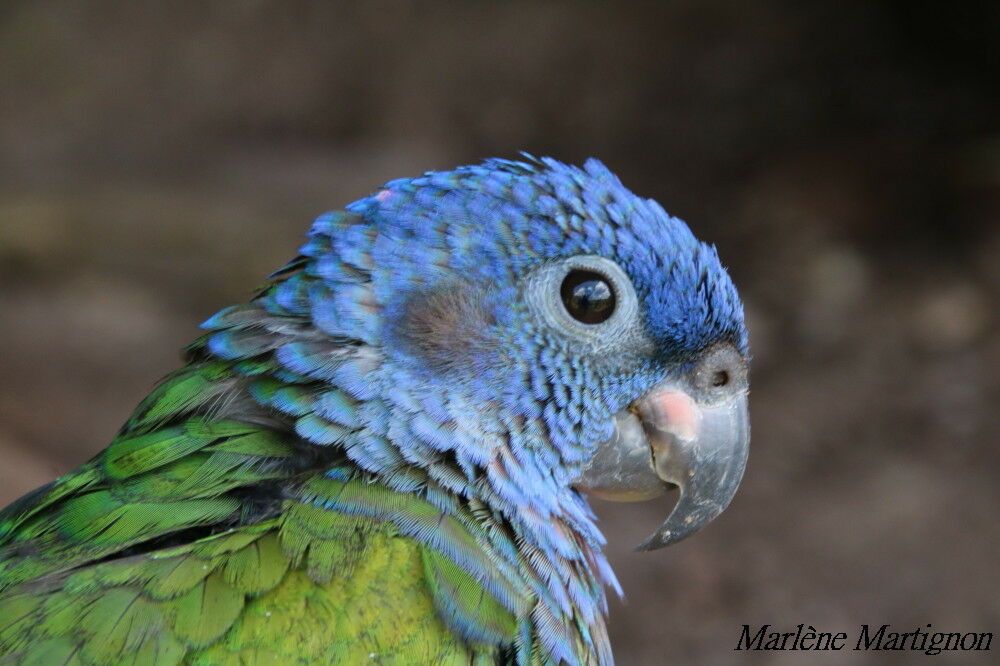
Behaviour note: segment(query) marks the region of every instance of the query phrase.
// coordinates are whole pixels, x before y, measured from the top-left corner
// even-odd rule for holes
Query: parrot
[[[517,159],[490,158],[473,165],[392,180],[365,197],[315,219],[299,252],[240,304],[224,308],[202,324],[203,333],[184,350],[185,364],[156,385],[104,449],[88,462],[0,510],[0,665],[189,664],[412,664],[611,665],[607,589],[621,594],[590,497],[637,502],[677,491],[678,500],[665,521],[638,549],[651,550],[675,543],[704,526],[728,506],[744,473],[749,443],[748,390],[749,347],[742,302],[714,246],[698,241],[686,224],[651,199],[638,197],[596,158],[577,166],[524,153]]]

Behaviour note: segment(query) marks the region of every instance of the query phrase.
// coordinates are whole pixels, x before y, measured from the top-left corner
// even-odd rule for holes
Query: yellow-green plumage
[[[0,646],[11,653],[1,663],[120,663],[155,664],[328,663],[469,663],[476,653],[455,637],[435,613],[432,588],[428,584],[424,548],[384,525],[361,528],[361,537],[352,540],[353,551],[332,557],[300,552],[297,563],[281,546],[282,527],[275,521],[207,538],[191,545],[93,566],[45,583],[26,583],[9,591],[0,602]],[[332,542],[339,534],[359,532],[359,520],[327,513]],[[486,660],[490,651],[484,647],[480,656]]]
[[[111,446],[87,465],[0,513],[0,664],[168,664],[495,663],[498,646],[458,638],[437,610],[442,596],[460,600],[452,613],[481,614],[488,637],[512,641],[517,628],[515,618],[473,578],[443,555],[403,534],[391,522],[319,508],[310,499],[331,496],[362,501],[417,521],[435,521],[461,543],[475,544],[459,522],[421,501],[362,480],[341,482],[300,472],[286,463],[298,452],[285,434],[240,421],[214,418],[203,408],[232,377],[221,364],[194,365],[170,377],[142,405]],[[260,521],[246,515],[256,511],[238,490],[275,480],[301,487],[299,497],[279,500]],[[188,542],[174,535],[205,524],[213,527]]]

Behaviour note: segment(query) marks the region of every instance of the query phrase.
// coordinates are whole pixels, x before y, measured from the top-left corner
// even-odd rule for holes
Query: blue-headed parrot
[[[666,522],[639,547],[652,550],[680,540],[716,517],[729,504],[742,475],[748,448],[747,384],[748,342],[740,298],[715,251],[654,201],[636,196],[596,159],[581,167],[525,156],[390,181],[372,194],[314,220],[304,247],[247,302],[223,309],[201,325],[205,332],[186,349],[186,364],[163,380],[139,405],[110,444],[88,463],[0,510],[0,664],[611,664],[605,587],[620,593],[588,495],[640,501],[679,487],[680,498]]]

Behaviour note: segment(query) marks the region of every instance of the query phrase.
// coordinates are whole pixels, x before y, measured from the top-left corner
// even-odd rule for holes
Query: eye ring
[[[575,353],[586,353],[612,355],[619,349],[629,348],[631,352],[641,349],[652,353],[651,342],[647,339],[636,293],[630,278],[616,262],[598,255],[576,255],[551,260],[533,268],[522,278],[521,293],[531,315],[539,326],[538,333],[555,343],[572,345]],[[589,323],[574,316],[564,303],[562,286],[566,284],[567,289],[576,286],[571,277],[592,277],[606,284],[613,299],[609,304],[614,306],[601,310],[600,321]]]
[[[595,325],[605,322],[614,314],[618,300],[612,281],[598,272],[582,268],[574,268],[567,273],[560,286],[560,298],[567,313],[578,322],[589,325]]]

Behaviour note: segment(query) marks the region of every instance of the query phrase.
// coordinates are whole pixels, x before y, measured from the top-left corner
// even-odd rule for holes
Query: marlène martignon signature
[[[764,650],[768,651],[797,650],[812,651],[869,650],[923,651],[927,655],[936,655],[943,651],[978,651],[991,650],[992,632],[951,632],[935,631],[932,624],[908,631],[898,631],[887,623],[879,626],[862,624],[853,636],[846,632],[821,632],[811,625],[797,624],[794,631],[784,632],[772,629],[770,624],[761,625],[754,630],[744,623],[735,650]]]

